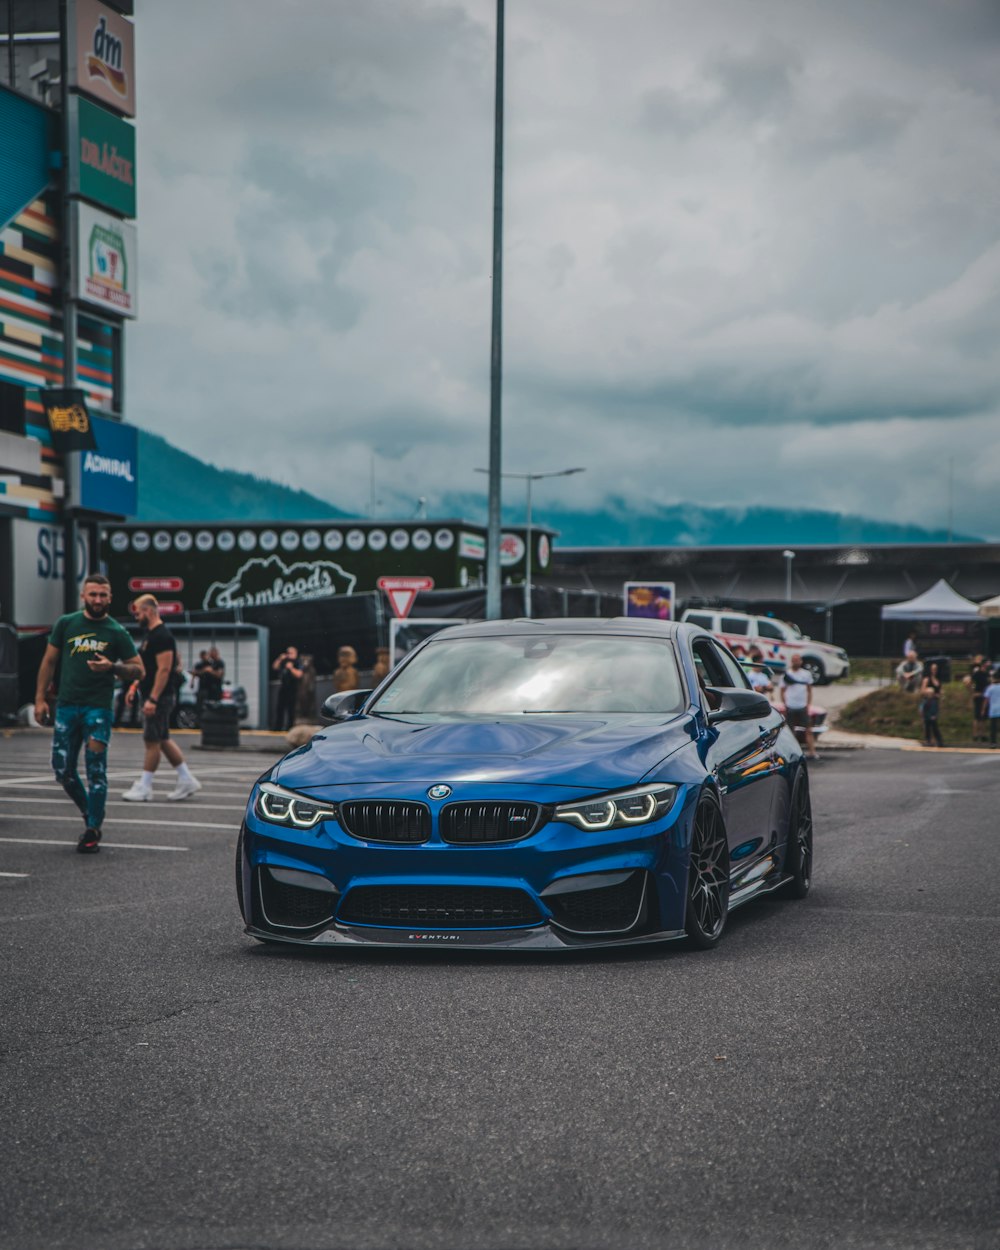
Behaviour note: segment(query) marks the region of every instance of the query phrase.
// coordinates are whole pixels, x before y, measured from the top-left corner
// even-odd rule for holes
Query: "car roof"
[[[522,618],[473,622],[446,628],[434,637],[452,639],[472,637],[534,635],[549,633],[564,633],[615,636],[641,636],[668,639],[704,632],[697,627],[679,622],[629,617],[602,618],[586,617],[560,617],[556,618]]]

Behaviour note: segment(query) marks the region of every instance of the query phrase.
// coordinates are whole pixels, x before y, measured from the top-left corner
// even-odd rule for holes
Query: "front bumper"
[[[449,948],[555,950],[664,941],[683,936],[690,827],[696,795],[682,788],[669,812],[651,824],[591,834],[562,822],[549,822],[523,841],[459,847],[432,839],[419,845],[358,842],[331,820],[305,832],[263,822],[250,805],[241,837],[240,874],[242,907],[247,933],[258,939],[313,946],[444,946]]]

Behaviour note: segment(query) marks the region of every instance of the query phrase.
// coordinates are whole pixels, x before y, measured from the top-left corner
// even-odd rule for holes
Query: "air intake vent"
[[[352,888],[345,898],[338,916],[340,923],[382,926],[410,926],[450,928],[474,928],[511,927],[538,924],[542,919],[530,896],[518,889],[494,887],[430,886],[414,887],[398,886]]]

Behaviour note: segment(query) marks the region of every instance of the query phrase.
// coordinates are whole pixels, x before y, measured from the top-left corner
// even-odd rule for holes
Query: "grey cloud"
[[[770,38],[743,52],[724,51],[708,65],[707,77],[717,83],[722,93],[722,103],[753,119],[766,117],[786,111],[795,94],[795,83],[803,68],[803,60],[798,52],[780,40]]]
[[[814,111],[797,115],[789,124],[778,141],[790,156],[809,161],[819,161],[841,155],[864,155],[871,151],[875,152],[896,141],[916,114],[918,106],[894,96],[875,92],[854,92],[837,101],[827,112]]]

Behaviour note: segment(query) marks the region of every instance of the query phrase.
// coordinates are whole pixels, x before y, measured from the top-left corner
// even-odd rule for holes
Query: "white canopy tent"
[[[982,617],[1000,617],[1000,595],[999,595],[984,601],[979,604],[979,615]]]
[[[945,579],[940,579],[934,586],[912,599],[883,606],[881,610],[881,620],[888,621],[981,621],[980,605],[958,594]]]

